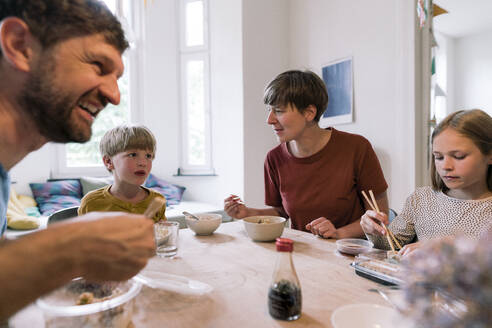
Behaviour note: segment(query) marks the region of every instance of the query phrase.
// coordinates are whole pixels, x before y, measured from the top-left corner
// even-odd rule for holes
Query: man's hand
[[[324,217],[320,217],[306,225],[306,229],[310,231],[315,235],[317,235],[324,238],[338,238],[338,234],[337,230],[331,221]]]
[[[75,266],[80,275],[89,280],[126,280],[138,273],[146,264],[149,258],[155,255],[155,244],[153,230],[153,221],[143,216],[124,213],[107,213],[93,212],[79,217],[74,221],[51,226],[60,229],[64,228],[69,231],[59,238],[64,238],[67,246],[66,251],[71,253],[75,262]]]

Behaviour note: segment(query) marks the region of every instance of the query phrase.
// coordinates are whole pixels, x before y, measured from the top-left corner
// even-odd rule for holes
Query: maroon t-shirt
[[[305,158],[298,158],[290,154],[286,143],[282,143],[267,154],[264,166],[265,192],[265,202],[267,206],[281,207],[285,213],[292,220],[292,228],[305,231],[305,225],[320,217],[326,217],[338,228],[358,220],[364,212],[361,190],[367,191],[372,189],[375,194],[383,193],[388,188],[378,159],[368,140],[361,136],[344,132],[331,128],[332,132],[329,142],[317,153]]]

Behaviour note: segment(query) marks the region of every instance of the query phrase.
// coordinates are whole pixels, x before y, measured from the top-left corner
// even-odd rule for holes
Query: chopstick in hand
[[[390,229],[388,229],[386,225],[382,222],[380,222],[380,224],[384,229],[386,233],[387,240],[393,252],[394,250],[395,252],[395,248],[393,244],[392,239],[393,239],[399,248],[400,249],[402,248],[392,233]],[[373,211],[380,212],[379,208],[375,199],[375,198],[374,194],[372,190],[368,190],[371,197],[371,199],[370,200],[365,192],[366,191],[362,191],[362,194],[369,205]]]
[[[151,219],[152,219],[159,209],[166,204],[166,201],[164,199],[160,198],[154,198],[149,205],[143,215]]]
[[[374,194],[372,190],[369,190],[369,193],[373,202],[375,208],[377,212],[381,212],[380,211],[378,207],[377,202],[376,202]]]

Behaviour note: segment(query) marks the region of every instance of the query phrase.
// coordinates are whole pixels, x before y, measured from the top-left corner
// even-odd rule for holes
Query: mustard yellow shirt
[[[90,212],[97,211],[116,211],[127,212],[137,214],[143,214],[151,202],[155,198],[161,198],[166,199],[163,195],[151,189],[141,186],[145,190],[148,192],[148,196],[143,200],[135,204],[124,201],[113,196],[109,191],[111,184],[102,188],[89,192],[82,198],[78,213],[80,215]],[[160,220],[167,220],[165,214],[166,207],[164,204],[160,210],[154,215],[153,220],[156,222]]]

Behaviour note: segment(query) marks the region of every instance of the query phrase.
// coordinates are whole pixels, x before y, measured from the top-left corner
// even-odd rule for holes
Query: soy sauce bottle
[[[268,296],[268,306],[270,315],[276,319],[291,321],[299,318],[301,314],[302,300],[300,284],[292,260],[293,240],[285,238],[276,238],[276,245],[278,256],[273,275],[272,283],[270,286]]]

